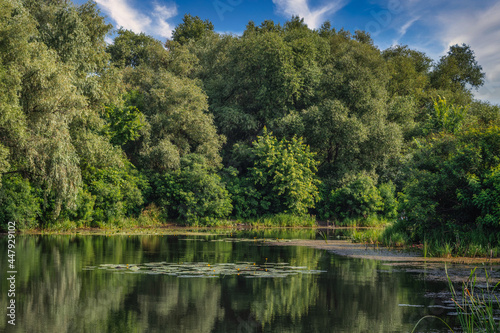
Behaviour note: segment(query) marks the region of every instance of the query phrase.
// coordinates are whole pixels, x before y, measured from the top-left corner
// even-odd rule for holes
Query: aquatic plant
[[[476,271],[477,267],[472,270],[467,280],[462,283],[462,288],[459,295],[456,290],[445,266],[445,269],[448,280],[449,288],[452,295],[452,300],[455,304],[456,312],[461,327],[461,331],[469,333],[475,332],[500,333],[500,322],[494,311],[500,309],[500,302],[495,292],[500,282],[496,283],[491,289],[490,278],[486,269],[484,270],[486,282],[484,287],[478,285],[477,276]],[[423,317],[417,322],[412,331],[413,333],[417,327],[424,319],[435,318],[443,322],[450,331],[454,332],[448,324],[442,319],[436,316],[429,315]]]
[[[493,310],[500,307],[500,303],[495,293],[495,291],[500,282],[491,287],[487,271],[485,268],[486,284],[485,288],[478,286],[477,282],[476,267],[471,273],[468,279],[463,284],[461,294],[458,295],[449,277],[448,276],[449,286],[463,332],[500,332],[500,323]]]
[[[320,230],[319,229],[318,234],[322,237],[320,238],[324,239],[325,243],[328,244],[328,237],[326,233],[324,231]]]
[[[254,262],[219,263],[197,262],[184,262],[178,263],[156,262],[137,264],[102,264],[99,266],[87,266],[83,270],[104,270],[113,272],[158,275],[162,274],[182,278],[212,278],[236,275],[248,278],[282,278],[294,275],[303,274],[318,274],[326,271],[310,269],[305,266],[290,266],[290,264],[282,262],[272,263],[265,258],[265,262],[258,264]]]

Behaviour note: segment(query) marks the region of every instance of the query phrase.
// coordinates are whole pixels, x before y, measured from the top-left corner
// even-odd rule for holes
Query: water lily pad
[[[289,266],[289,263],[270,263],[258,264],[254,262],[241,262],[232,263],[218,263],[196,262],[177,263],[157,262],[153,262],[141,264],[103,264],[98,267],[94,266],[87,266],[82,269],[89,270],[99,269],[122,274],[127,273],[175,276],[181,278],[193,277],[206,278],[213,278],[227,276],[239,276],[251,278],[284,278],[301,274],[318,274],[326,272],[319,270],[311,270],[304,266]]]

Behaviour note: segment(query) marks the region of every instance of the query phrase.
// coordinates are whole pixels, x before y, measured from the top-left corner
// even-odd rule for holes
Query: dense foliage
[[[120,28],[109,46],[104,40],[111,29],[92,1],[78,7],[66,1],[0,0],[0,203],[0,226],[13,219],[24,229],[72,221],[82,225],[102,225],[156,211],[165,219],[198,224],[216,224],[219,220],[233,217],[245,219],[284,214],[299,216],[311,215],[340,224],[398,220],[393,229],[414,242],[444,236],[449,242],[474,240],[483,244],[500,245],[500,120],[499,107],[474,100],[472,90],[483,85],[485,76],[469,45],[453,45],[445,56],[434,62],[422,52],[400,45],[380,51],[366,32],[335,30],[328,21],[318,30],[309,29],[302,19],[294,17],[283,25],[268,20],[259,25],[249,22],[242,36],[217,34],[211,22],[187,14],[173,32],[173,40],[163,41]]]

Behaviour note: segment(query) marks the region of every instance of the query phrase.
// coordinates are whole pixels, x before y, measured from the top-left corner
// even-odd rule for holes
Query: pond
[[[269,234],[246,232],[217,235],[16,235],[16,326],[9,325],[5,313],[0,318],[0,331],[5,332],[371,332],[410,332],[421,317],[432,313],[448,320],[447,314],[454,310],[431,296],[447,290],[445,282],[426,281],[422,274],[410,273],[379,261],[340,257],[325,251],[305,247],[283,246],[269,246],[262,242],[263,237],[278,239],[317,237],[314,230],[291,234]],[[446,332],[445,326],[436,319],[429,319],[419,326],[418,331]],[[0,308],[5,309],[8,305],[8,280],[2,278]],[[0,264],[4,278],[7,271],[7,251],[2,250]],[[7,249],[7,239],[4,235],[0,239],[0,249]]]

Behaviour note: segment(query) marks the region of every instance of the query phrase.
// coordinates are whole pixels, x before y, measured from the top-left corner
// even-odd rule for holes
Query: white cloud
[[[397,30],[398,36],[395,41],[403,40],[413,48],[426,52],[428,56],[438,60],[440,56],[445,55],[451,45],[466,43],[474,50],[478,63],[482,66],[486,76],[485,86],[476,93],[477,98],[486,99],[494,103],[500,103],[500,61],[498,55],[500,51],[500,19],[500,0],[471,1],[467,0],[437,0],[431,1],[413,0],[411,1],[401,1],[401,9],[398,14],[394,16],[393,28]],[[414,26],[418,23],[418,29]]]
[[[451,12],[443,13],[438,17],[444,32],[439,36],[446,50],[452,45],[465,43],[470,46],[474,50],[478,63],[482,66],[486,76],[485,86],[478,92],[477,97],[490,100],[495,103],[500,103],[500,61],[498,55],[500,52],[500,20],[500,2],[489,6],[478,6],[474,8],[460,9]]]
[[[311,9],[308,3],[308,0],[272,0],[276,6],[279,13],[288,17],[289,18],[295,15],[304,18],[304,22],[308,25],[309,28],[316,29],[323,23],[325,16],[333,14],[342,8],[345,4],[343,0],[331,0],[315,9]]]
[[[177,7],[174,5],[169,7],[155,3],[153,16],[155,20],[153,25],[155,33],[161,37],[170,38],[172,34],[172,31],[174,28],[167,20],[177,15]]]
[[[95,0],[101,7],[103,11],[107,14],[115,21],[117,26],[137,32],[143,32],[147,26],[151,23],[151,19],[147,16],[140,13],[129,5],[126,0]]]
[[[151,35],[170,38],[173,28],[172,26],[167,20],[177,15],[177,7],[174,3],[171,6],[161,5],[155,2],[153,11],[150,13],[142,13],[139,9],[134,7],[128,0],[95,0],[102,10],[105,13],[116,23],[115,26],[134,31],[136,33],[140,33],[142,32]]]

